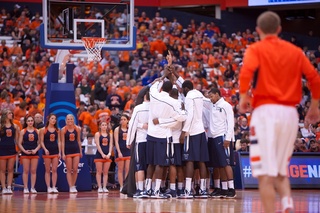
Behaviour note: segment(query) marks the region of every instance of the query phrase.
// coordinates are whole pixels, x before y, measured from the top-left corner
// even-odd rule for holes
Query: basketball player
[[[275,206],[276,192],[280,195],[283,212],[293,212],[294,207],[291,195],[290,183],[287,174],[287,169],[293,150],[294,142],[297,135],[298,125],[299,120],[295,105],[300,103],[302,95],[302,78],[303,76],[308,80],[312,98],[311,103],[305,118],[306,122],[311,124],[320,120],[319,106],[320,92],[320,76],[310,62],[305,56],[302,50],[294,45],[279,38],[278,35],[281,30],[280,18],[276,13],[269,11],[263,13],[258,17],[256,30],[260,37],[261,41],[250,45],[245,54],[242,67],[240,73],[240,111],[244,113],[249,110],[250,102],[254,109],[250,124],[250,155],[251,167],[253,176],[258,178],[260,195],[265,212],[275,212]],[[248,92],[253,79],[252,90],[253,97],[251,101]]]
[[[171,119],[154,118],[153,122],[155,125],[159,124],[160,126],[167,127],[171,128],[172,134],[172,141],[169,145],[169,160],[170,158],[169,175],[170,183],[169,188],[166,192],[165,194],[170,197],[174,197],[181,196],[183,193],[183,189],[184,175],[182,167],[182,155],[183,145],[181,144],[180,143],[179,139],[181,134],[182,128],[182,122],[177,121],[175,122],[171,122],[170,123]],[[171,97],[175,99],[178,103],[176,104],[183,104],[178,100],[179,94],[179,93],[178,89],[174,88],[169,93]],[[176,188],[176,179],[178,182],[178,191]]]
[[[149,165],[148,167],[153,165],[155,166],[155,170],[154,174],[155,178],[155,189],[151,196],[151,197],[156,198],[167,198],[167,196],[163,195],[160,191],[161,182],[163,170],[163,167],[169,165],[169,161],[168,144],[172,138],[172,134],[170,128],[161,127],[160,125],[153,125],[153,118],[172,118],[178,121],[184,121],[186,118],[186,113],[180,109],[181,107],[173,98],[168,95],[171,90],[173,85],[170,81],[164,81],[163,80],[170,72],[170,67],[172,62],[172,58],[168,58],[168,65],[165,69],[165,73],[161,78],[162,81],[157,80],[156,80],[150,88],[150,110],[147,140],[147,151],[148,149],[147,161]],[[147,173],[146,186],[146,190],[151,190],[151,184],[152,172],[148,171]],[[160,93],[160,89],[162,90]]]
[[[234,188],[233,171],[230,165],[232,164],[233,156],[233,146],[232,146],[234,139],[234,115],[233,111],[232,106],[221,97],[220,90],[216,88],[212,88],[209,92],[210,99],[213,104],[211,107],[209,129],[208,148],[210,155],[210,166],[214,167],[214,178],[216,190],[211,193],[211,197],[236,198],[236,193]],[[221,191],[217,191],[220,184],[219,180],[221,181],[222,189]]]
[[[132,196],[135,198],[142,198],[143,196],[144,187],[143,185],[145,178],[145,172],[147,168],[146,159],[146,149],[148,121],[149,113],[149,105],[150,99],[149,92],[149,88],[146,89],[148,90],[144,96],[144,100],[142,104],[136,105],[133,111],[130,121],[129,121],[127,138],[126,142],[128,147],[132,147],[131,146],[135,138],[135,148],[136,148],[134,156],[135,164],[135,176],[137,188],[136,193]]]
[[[193,88],[193,84],[190,80],[185,80],[182,85],[182,89],[185,97],[185,106],[188,116],[184,123],[180,137],[180,143],[184,143],[183,159],[186,163],[185,180],[186,180],[185,187],[185,193],[179,198],[192,198],[191,186],[192,178],[194,174],[194,162],[198,162],[198,166],[200,173],[200,189],[197,193],[200,198],[208,198],[208,193],[206,189],[207,168],[206,167],[205,162],[209,161],[207,142],[204,126],[202,118],[203,108],[203,94],[199,91]]]

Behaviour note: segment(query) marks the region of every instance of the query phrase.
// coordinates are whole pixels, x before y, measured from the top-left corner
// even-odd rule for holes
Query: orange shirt
[[[159,54],[163,54],[164,51],[168,49],[167,48],[164,42],[160,40],[157,40],[150,43],[150,51],[153,55],[156,50]]]
[[[299,103],[302,96],[302,83],[301,78],[303,74],[309,82],[312,95],[313,98],[320,99],[320,77],[313,66],[303,53],[301,49],[288,42],[281,39],[275,36],[267,36],[266,38],[259,42],[253,44],[246,50],[245,55],[240,73],[240,93],[243,94],[249,90],[250,82],[253,78],[255,76],[253,84],[253,93],[252,106],[255,107],[265,104],[279,104],[293,106]]]
[[[198,69],[199,67],[199,63],[196,61],[192,62],[194,61],[189,61],[187,65],[187,67],[193,67],[194,69]]]
[[[35,20],[33,21],[32,21],[30,25],[30,29],[33,29],[34,30],[38,28],[42,22],[41,20]]]
[[[87,115],[86,113],[83,121],[83,125],[87,125],[90,129],[92,134],[96,134],[94,133],[98,132],[98,128],[97,119],[93,118],[95,117],[93,116],[89,113],[87,113]]]
[[[82,114],[81,112],[78,118],[79,121],[83,122],[85,118],[86,114],[91,114],[87,111],[83,111]]]
[[[35,114],[39,113],[39,114],[43,115],[43,111],[39,108],[35,108],[32,106],[28,113],[28,114],[33,116],[34,118]]]
[[[127,62],[131,61],[130,60],[130,55],[129,51],[121,51],[120,54],[120,61]]]
[[[139,92],[143,87],[144,86],[138,85],[136,86],[135,86],[131,89],[131,93],[134,94],[138,94]]]
[[[129,87],[125,86],[121,87],[118,87],[116,93],[117,94],[121,97],[122,100],[125,100],[125,93],[130,93],[130,91]]]
[[[126,105],[125,103],[124,111],[130,111],[132,103],[133,105],[134,103],[135,102],[131,99],[128,101],[127,101]]]
[[[21,116],[22,117],[25,117],[27,113],[26,109],[22,110],[20,107],[16,107],[14,111],[14,117],[15,119],[20,121]]]
[[[15,119],[13,119],[13,123],[17,125],[18,126],[20,130],[22,130],[22,126],[19,120]]]
[[[23,53],[22,50],[20,46],[14,46],[10,48],[10,53],[15,56],[20,55],[24,54]]]
[[[111,116],[111,112],[110,109],[106,108],[102,110],[101,109],[97,110],[95,116],[96,119],[99,120],[99,115],[102,113],[108,113],[109,116]]]

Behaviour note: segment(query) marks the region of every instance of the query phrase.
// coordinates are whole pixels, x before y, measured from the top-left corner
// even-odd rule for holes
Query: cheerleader
[[[56,187],[57,179],[57,169],[61,152],[60,130],[58,129],[57,124],[57,118],[55,114],[50,114],[48,117],[45,127],[41,128],[39,132],[41,148],[42,147],[44,151],[44,153],[42,156],[44,160],[45,168],[45,180],[47,187],[47,192],[50,193],[58,193],[58,191]],[[52,188],[50,185],[50,172],[52,172]]]
[[[76,186],[75,186],[78,174],[78,165],[82,156],[81,146],[80,133],[80,127],[76,126],[74,121],[74,117],[71,113],[66,116],[66,125],[61,130],[61,143],[62,159],[66,162],[67,176],[67,180],[69,187],[69,192],[72,193],[77,193],[77,191]]]
[[[15,161],[17,153],[16,148],[16,141],[18,141],[20,128],[17,125],[13,123],[13,113],[9,110],[4,110],[2,113],[0,123],[0,179],[0,183],[2,187],[2,194],[12,194],[12,190],[11,187],[13,178],[14,168]],[[7,183],[6,180],[6,171],[7,173]]]
[[[21,157],[20,157],[23,167],[23,172],[22,176],[23,180],[24,190],[23,192],[26,194],[29,193],[28,184],[28,179],[29,173],[30,171],[31,181],[31,193],[37,193],[36,189],[33,187],[35,187],[36,179],[36,173],[38,164],[39,154],[38,156],[38,151],[40,148],[39,139],[39,135],[38,131],[35,127],[35,124],[34,119],[31,115],[27,115],[25,118],[25,122],[24,127],[21,131],[19,139],[18,145],[21,151]]]
[[[118,170],[118,179],[120,186],[120,192],[121,192],[123,185],[123,181],[126,177],[128,174],[130,162],[130,150],[126,145],[126,141],[128,128],[129,116],[125,114],[122,114],[120,120],[120,124],[119,126],[115,128],[114,136],[116,151],[116,158],[115,162],[117,162]],[[125,170],[125,175],[124,173]]]
[[[108,193],[108,191],[106,187],[108,182],[108,174],[110,166],[112,160],[110,159],[113,146],[113,134],[106,121],[102,121],[100,124],[99,128],[99,132],[95,133],[95,140],[97,148],[96,156],[94,161],[96,166],[96,179],[98,186],[98,193]],[[103,173],[103,184],[101,187],[101,176]]]

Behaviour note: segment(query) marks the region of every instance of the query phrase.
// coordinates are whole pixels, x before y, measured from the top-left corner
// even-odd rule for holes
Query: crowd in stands
[[[233,106],[236,119],[235,132],[237,141],[236,148],[242,151],[248,151],[250,143],[248,137],[250,118],[250,112],[243,114],[238,113],[239,89],[238,78],[244,52],[247,46],[254,42],[259,40],[257,33],[248,29],[244,32],[238,32],[228,35],[220,30],[213,21],[209,23],[196,23],[193,19],[188,26],[179,25],[179,19],[168,20],[158,12],[152,17],[147,17],[146,13],[136,8],[134,17],[137,28],[137,49],[133,51],[102,51],[102,62],[89,62],[79,59],[69,63],[75,63],[74,76],[75,95],[79,124],[91,135],[98,131],[97,122],[102,114],[107,113],[114,125],[116,126],[122,112],[131,113],[134,106],[135,98],[142,87],[148,84],[161,75],[161,71],[166,63],[165,57],[169,49],[173,56],[173,63],[181,76],[185,79],[193,81],[194,87],[206,95],[212,87],[219,88],[222,96]],[[15,5],[12,10],[1,9],[0,16],[0,36],[10,36],[14,41],[9,45],[6,40],[1,40],[0,51],[0,110],[7,109],[12,110],[17,124],[24,122],[21,118],[28,114],[34,115],[44,113],[46,94],[46,73],[55,56],[57,50],[42,49],[39,43],[39,27],[43,20],[40,13],[36,11],[32,11],[26,6]],[[295,146],[295,152],[319,152],[320,144],[320,123],[309,126],[304,125],[304,118],[310,103],[310,94],[308,85],[304,82],[302,102],[297,106],[301,125]],[[302,50],[314,65],[316,69],[320,70],[320,45],[318,49],[313,51],[306,49]],[[122,16],[122,12],[114,12],[108,19],[111,25],[117,23]]]

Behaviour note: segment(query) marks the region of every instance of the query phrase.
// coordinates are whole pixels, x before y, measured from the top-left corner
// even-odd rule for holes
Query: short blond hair
[[[275,12],[269,11],[267,11],[263,13],[257,18],[257,25],[263,33],[268,34],[273,34],[277,33],[278,29],[281,24],[281,21],[279,16]]]

